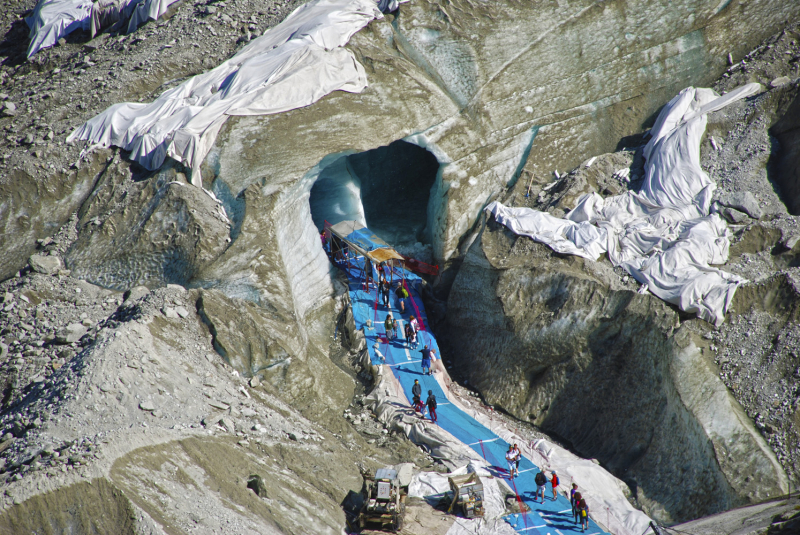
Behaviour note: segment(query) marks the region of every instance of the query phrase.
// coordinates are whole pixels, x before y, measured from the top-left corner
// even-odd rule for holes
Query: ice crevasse
[[[596,193],[585,194],[573,209],[562,218],[528,208],[507,207],[496,201],[485,208],[499,222],[517,234],[527,236],[550,247],[558,253],[576,255],[595,261],[605,252],[614,266],[620,266],[658,297],[717,325],[721,324],[737,287],[747,281],[739,276],[711,267],[727,262],[730,242],[730,232],[724,220],[711,211],[712,194],[717,186],[700,166],[700,142],[707,123],[707,114],[761,91],[761,86],[753,82],[720,97],[710,89],[688,87],[682,91],[664,107],[651,130],[652,137],[644,148],[646,161],[644,182],[639,192],[632,191],[605,199]]]

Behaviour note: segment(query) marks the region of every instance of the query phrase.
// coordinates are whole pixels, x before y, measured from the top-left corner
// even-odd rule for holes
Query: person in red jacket
[[[553,501],[556,501],[557,497],[557,488],[559,484],[559,480],[557,475],[555,471],[553,471],[552,474],[551,481],[553,496]]]

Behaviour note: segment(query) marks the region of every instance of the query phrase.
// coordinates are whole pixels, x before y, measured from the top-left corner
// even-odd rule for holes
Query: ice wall
[[[310,210],[315,227],[321,231],[324,227],[325,222],[334,225],[345,220],[355,220],[366,226],[366,221],[361,193],[361,181],[351,170],[346,156],[342,156],[323,169],[318,176],[311,189],[309,198]]]

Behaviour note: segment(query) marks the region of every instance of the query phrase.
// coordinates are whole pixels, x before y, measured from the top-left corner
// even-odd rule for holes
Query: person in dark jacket
[[[410,348],[411,347],[417,348],[416,333],[410,323],[411,322],[407,322],[405,326],[405,332],[406,346]]]
[[[437,419],[436,410],[437,404],[435,395],[433,395],[432,390],[429,390],[428,393],[429,394],[426,402],[432,422],[436,423]]]
[[[541,499],[542,503],[544,503],[544,495],[547,479],[545,475],[541,470],[535,475],[535,482],[537,486],[536,497]]]
[[[375,282],[373,271],[373,265],[370,260],[365,258],[364,269],[365,281],[365,285],[368,292],[369,290],[370,284]]]
[[[425,375],[431,375],[431,351],[426,344],[421,352],[422,356],[422,360],[421,364],[422,368],[422,373]]]
[[[379,283],[379,290],[382,302],[384,306],[389,307],[390,287],[389,283],[385,279],[381,279]]]
[[[387,316],[384,323],[386,336],[387,340],[392,340],[395,336],[394,327],[395,329],[395,322],[391,312]]]
[[[576,501],[575,496],[578,492],[578,487],[576,483],[572,483],[572,488],[570,491],[570,500],[572,511],[573,516],[576,517]]]
[[[421,386],[416,379],[412,387],[413,403],[413,407],[416,412],[422,412],[423,406],[421,400],[421,392],[422,394]]]
[[[580,516],[580,512],[578,507],[582,497],[580,492],[576,492],[574,495],[574,500],[573,511],[574,520],[577,524]]]

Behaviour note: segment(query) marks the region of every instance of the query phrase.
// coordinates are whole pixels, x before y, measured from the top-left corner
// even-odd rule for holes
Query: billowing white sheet
[[[710,266],[728,261],[729,233],[726,223],[716,214],[708,213],[716,185],[701,168],[699,149],[709,113],[761,90],[760,84],[747,84],[721,97],[709,89],[686,88],[665,106],[651,131],[652,138],[645,147],[645,179],[641,190],[605,199],[595,193],[582,196],[574,209],[561,219],[529,208],[509,208],[495,201],[485,208],[500,222],[516,233],[546,244],[559,253],[577,255],[594,261],[607,252],[612,265],[621,266],[655,295],[717,325],[721,324],[737,287],[748,281]]]
[[[487,468],[488,464],[483,459],[471,461],[466,465],[457,468],[446,474],[435,472],[422,472],[415,474],[409,486],[409,497],[423,497],[444,494],[450,490],[448,478],[453,476],[464,475],[471,473],[475,473],[481,478],[481,482],[484,488],[484,496],[485,518],[489,519],[501,517],[505,514],[505,497],[510,491],[506,485],[501,489],[498,484],[500,480],[493,477]]]
[[[26,21],[31,30],[29,36],[30,40],[27,55],[28,59],[41,49],[53,46],[61,38],[77,30],[91,30],[92,37],[102,29],[120,20],[128,20],[127,31],[129,33],[148,20],[158,20],[176,0],[95,0],[39,0],[31,16]]]
[[[90,30],[92,8],[93,2],[89,0],[39,0],[32,14],[25,19],[30,29],[27,55],[28,59],[41,49],[51,47],[61,38],[76,30]]]
[[[132,12],[127,27],[127,33],[131,33],[143,24],[149,20],[156,20],[166,13],[170,6],[179,0],[135,0],[131,3],[136,5]]]
[[[213,144],[220,129],[230,115],[260,115],[277,113],[309,105],[333,91],[361,92],[367,85],[366,74],[351,52],[343,47],[353,35],[371,21],[382,17],[375,0],[314,0],[297,9],[280,24],[252,42],[230,59],[211,71],[194,77],[148,104],[125,103],[112,106],[74,131],[67,140],[83,139],[105,146],[114,145],[132,152],[131,157],[149,170],[158,169],[167,155],[192,167],[192,183],[201,185],[199,167]]]
[[[422,472],[415,474],[409,486],[409,497],[424,497],[442,494],[450,490],[448,477],[475,473],[480,477],[484,490],[484,501],[485,513],[484,517],[471,519],[458,518],[445,535],[513,535],[517,533],[502,517],[505,513],[505,497],[510,491],[504,483],[501,489],[499,479],[493,477],[486,467],[488,463],[482,460],[476,460],[458,468],[447,474],[442,474],[435,472]]]

